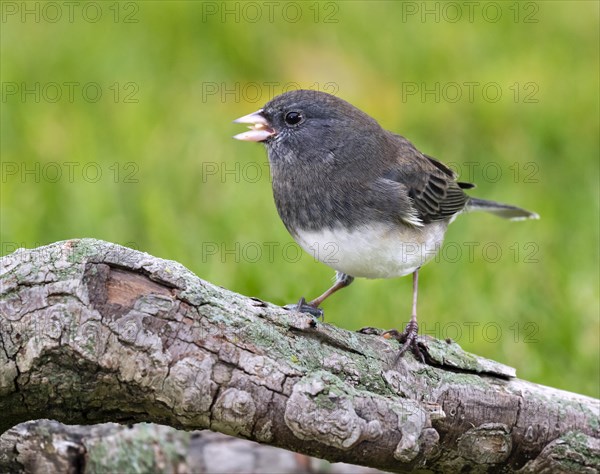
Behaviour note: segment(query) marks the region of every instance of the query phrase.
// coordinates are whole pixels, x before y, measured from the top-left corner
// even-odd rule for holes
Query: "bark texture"
[[[219,474],[382,474],[382,470],[341,463],[331,464],[324,460],[206,430],[188,432],[161,425],[142,423],[129,426],[110,423],[87,426],[71,426],[48,420],[36,420],[18,425],[5,432],[0,438],[0,472],[15,474],[35,473],[42,474],[120,473],[133,474],[143,473],[166,474],[176,473]]]
[[[408,472],[420,469],[436,472],[558,471],[595,472],[600,468],[600,401],[519,380],[510,367],[463,352],[456,344],[424,337],[419,340],[428,362],[424,365],[408,355],[396,362],[397,344],[374,335],[352,333],[254,298],[242,296],[201,280],[179,264],[105,242],[86,239],[61,242],[32,250],[19,250],[0,261],[0,433],[23,421],[48,418],[71,424],[155,422],[186,430],[206,428],[322,458],[397,472]]]

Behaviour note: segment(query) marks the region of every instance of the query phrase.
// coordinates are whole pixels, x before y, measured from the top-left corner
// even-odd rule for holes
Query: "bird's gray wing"
[[[413,204],[412,217],[416,217],[424,224],[435,221],[446,220],[464,209],[469,199],[463,190],[474,187],[469,183],[457,182],[455,173],[445,165],[437,160],[421,153],[409,142],[402,137],[398,136],[398,157],[385,174],[385,179],[401,184]]]

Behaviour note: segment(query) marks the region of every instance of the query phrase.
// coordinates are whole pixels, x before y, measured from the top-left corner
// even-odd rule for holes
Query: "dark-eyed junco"
[[[483,210],[511,220],[538,218],[537,214],[514,206],[470,197],[463,191],[475,185],[456,181],[456,174],[444,164],[422,153],[404,137],[385,130],[374,119],[342,99],[322,92],[299,90],[277,96],[258,111],[240,118],[234,122],[250,125],[250,130],[235,136],[239,140],[261,142],[266,146],[271,169],[273,193],[279,215],[290,233],[303,249],[336,270],[336,283],[319,297],[309,302],[303,299],[293,308],[321,317],[320,304],[334,292],[349,285],[355,277],[374,278],[390,278],[413,274],[413,298],[411,319],[403,333],[393,330],[386,333],[402,341],[401,354],[411,347],[417,356],[422,357],[416,343],[418,330],[416,310],[419,268],[433,258],[441,246],[448,224],[464,211]]]

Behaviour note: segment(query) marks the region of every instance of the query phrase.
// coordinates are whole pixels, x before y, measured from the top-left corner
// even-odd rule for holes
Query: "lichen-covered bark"
[[[88,426],[76,426],[66,425],[50,420],[37,420],[20,424],[10,429],[0,436],[0,472],[15,474],[38,473],[63,473],[67,474],[100,473],[154,473],[158,474],[191,473],[215,474],[234,473],[321,474],[382,474],[381,470],[340,463],[331,464],[324,460],[206,430],[186,432],[161,425],[141,423],[129,426],[110,423]]]
[[[21,473],[67,473],[71,474],[96,473],[122,473],[143,472],[166,473],[191,472],[187,467],[190,436],[188,432],[178,431],[164,426],[148,424],[137,424],[132,430],[126,426],[111,423],[89,426],[67,426],[51,420],[38,420],[21,424],[5,432],[0,438],[0,472]]]
[[[584,472],[586,468],[598,469],[600,401],[514,379],[513,369],[464,353],[457,345],[422,337],[420,341],[429,363],[421,364],[408,355],[396,362],[397,345],[377,336],[348,332],[262,301],[236,294],[201,280],[179,264],[105,242],[82,240],[61,242],[34,250],[20,250],[0,260],[0,432],[29,419],[50,418],[72,424],[155,422],[186,430],[207,428],[323,458],[399,472],[423,468],[439,472],[467,470],[486,472],[502,468],[507,472],[539,466],[554,466],[568,458],[570,468]]]

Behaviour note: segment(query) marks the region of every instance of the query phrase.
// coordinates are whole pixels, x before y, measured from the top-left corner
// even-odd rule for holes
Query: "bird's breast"
[[[441,247],[448,222],[435,222],[419,228],[395,224],[375,222],[350,229],[342,227],[325,228],[317,231],[313,230],[305,231],[296,229],[293,236],[303,249],[315,258],[336,270],[355,277],[374,278],[392,278],[410,274],[434,257]]]
[[[333,222],[343,222],[348,223],[368,210],[358,211],[352,211],[352,208],[361,210],[361,206],[353,206],[344,190],[342,185],[328,182],[319,178],[309,179],[299,177],[284,179],[274,176],[273,181],[273,194],[277,210],[282,220],[290,232],[294,233],[297,229],[317,229],[327,227]]]

